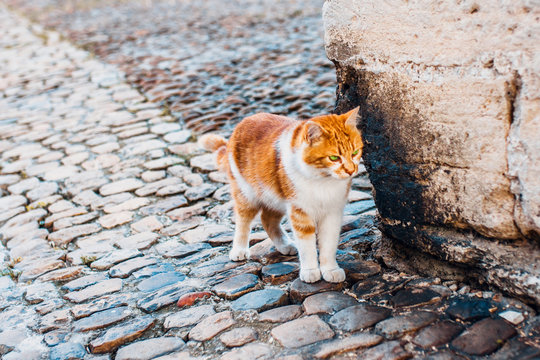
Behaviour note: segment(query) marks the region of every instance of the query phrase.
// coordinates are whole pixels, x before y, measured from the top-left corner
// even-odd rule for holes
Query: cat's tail
[[[221,136],[213,134],[207,134],[202,136],[198,139],[198,143],[200,147],[209,151],[216,152],[216,162],[217,166],[220,171],[227,172],[228,166],[227,156],[226,152],[227,140]]]

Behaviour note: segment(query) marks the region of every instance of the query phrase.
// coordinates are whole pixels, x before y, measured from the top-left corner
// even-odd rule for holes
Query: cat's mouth
[[[333,172],[332,174],[331,172],[331,176],[338,179],[342,180],[346,180],[351,178],[355,175],[354,171],[352,174],[344,173],[346,172],[341,173],[337,173]]]

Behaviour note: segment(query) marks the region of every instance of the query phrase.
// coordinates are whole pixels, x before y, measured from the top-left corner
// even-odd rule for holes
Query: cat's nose
[[[350,177],[353,173],[354,175],[355,170],[354,166],[352,167],[350,167],[344,166],[344,170]]]

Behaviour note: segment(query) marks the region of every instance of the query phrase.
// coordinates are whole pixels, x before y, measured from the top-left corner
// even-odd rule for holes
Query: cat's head
[[[356,125],[356,120],[359,108],[358,107],[342,115],[326,115],[313,118],[305,122],[302,131],[301,140],[303,144],[303,149],[302,158],[305,163],[324,177],[332,177],[338,179],[348,179],[358,173],[358,165],[362,155],[363,145],[361,134]]]

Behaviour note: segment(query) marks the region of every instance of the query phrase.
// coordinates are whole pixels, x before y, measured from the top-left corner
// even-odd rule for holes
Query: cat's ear
[[[357,129],[357,118],[359,110],[359,107],[357,107],[342,115],[345,120],[345,125],[352,128]]]
[[[319,141],[323,133],[323,131],[320,126],[316,123],[311,121],[306,122],[304,138],[306,142],[311,145]]]

